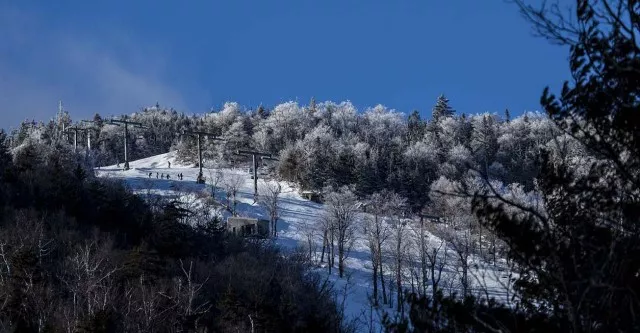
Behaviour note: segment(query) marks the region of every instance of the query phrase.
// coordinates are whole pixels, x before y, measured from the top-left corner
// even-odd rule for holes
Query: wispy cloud
[[[15,126],[23,119],[45,120],[55,115],[58,100],[62,100],[75,119],[89,116],[96,112],[107,115],[131,112],[159,101],[163,104],[184,110],[187,106],[182,94],[166,77],[167,60],[161,49],[137,40],[131,35],[113,30],[100,36],[84,34],[78,31],[57,30],[47,26],[38,14],[11,7],[0,5],[0,128]]]

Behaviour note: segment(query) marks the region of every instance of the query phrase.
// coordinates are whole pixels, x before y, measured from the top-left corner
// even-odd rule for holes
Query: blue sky
[[[236,101],[248,107],[262,103],[268,106],[293,99],[306,104],[312,95],[319,101],[351,101],[359,108],[382,104],[407,114],[416,108],[427,117],[438,95],[443,92],[460,113],[501,112],[508,107],[514,115],[526,110],[538,110],[541,91],[547,84],[556,89],[568,77],[567,50],[532,36],[530,25],[521,18],[516,7],[502,0],[406,0],[338,0],[126,1],[120,0],[98,1],[0,1],[0,127],[13,127],[25,118],[48,119],[54,116],[60,98],[75,120],[98,112],[104,115],[128,113],[157,102],[189,113],[218,108],[226,101]]]

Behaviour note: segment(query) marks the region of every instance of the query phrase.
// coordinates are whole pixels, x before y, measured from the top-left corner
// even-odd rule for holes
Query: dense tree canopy
[[[434,109],[442,109],[443,116],[423,121],[417,111],[408,116],[381,105],[358,112],[350,102],[335,103],[326,102],[303,106],[293,102],[283,103],[268,111],[263,107],[261,113],[246,111],[236,103],[226,103],[221,111],[189,116],[154,106],[128,116],[130,120],[142,123],[147,128],[129,130],[129,159],[146,157],[176,149],[181,160],[194,164],[198,161],[195,137],[179,135],[183,130],[202,131],[213,134],[224,141],[203,138],[204,165],[247,161],[233,153],[238,149],[255,149],[279,156],[278,176],[282,179],[298,183],[302,189],[320,191],[326,186],[355,185],[357,193],[361,198],[383,188],[393,190],[408,198],[413,211],[417,211],[427,203],[430,184],[441,175],[454,180],[460,179],[469,167],[489,171],[493,177],[506,183],[518,182],[531,189],[534,178],[540,170],[538,148],[544,146],[559,149],[555,142],[563,135],[546,117],[538,113],[526,113],[508,122],[495,114],[455,115],[441,95]],[[92,138],[92,149],[87,155],[87,160],[95,165],[105,165],[123,162],[124,154],[123,130],[96,115],[94,125],[99,130]],[[74,143],[71,137],[53,133],[60,126],[53,121],[48,125],[25,122],[12,135],[12,146],[17,147],[32,142],[69,145]],[[565,137],[565,149],[573,149],[572,137]],[[562,153],[574,156],[584,156],[579,152],[571,150]],[[79,142],[82,152],[87,143],[83,136]]]
[[[537,160],[536,190],[543,203],[542,209],[533,208],[531,200],[519,202],[505,196],[499,191],[477,192],[473,201],[473,209],[480,223],[491,230],[506,243],[508,258],[514,261],[517,274],[513,307],[505,307],[485,298],[411,295],[410,326],[405,323],[390,325],[403,330],[439,332],[520,332],[524,331],[585,332],[630,332],[640,330],[640,322],[637,317],[640,305],[637,295],[640,290],[640,233],[640,189],[639,185],[640,141],[640,80],[640,47],[636,41],[640,28],[640,5],[634,1],[577,1],[572,17],[565,16],[560,7],[536,8],[516,1],[541,35],[571,48],[570,65],[573,81],[565,83],[558,98],[546,88],[540,101],[550,118],[562,134],[554,137],[556,149],[540,140],[549,129],[531,125],[530,117],[511,120],[508,127],[515,130],[498,137],[497,159],[509,156],[519,163],[532,159]],[[516,150],[508,150],[512,144],[524,145],[523,155],[512,155]],[[533,147],[541,147],[540,156],[530,155]],[[488,123],[483,121],[480,130],[484,133]],[[526,168],[521,176],[530,177]],[[508,163],[506,168],[515,167],[516,163]]]

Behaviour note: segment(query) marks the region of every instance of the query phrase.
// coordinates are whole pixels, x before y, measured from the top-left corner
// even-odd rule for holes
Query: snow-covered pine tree
[[[419,112],[415,109],[409,116],[407,120],[407,141],[410,143],[414,143],[419,141],[423,138],[425,129],[425,123],[421,119]]]
[[[312,97],[309,104],[308,109],[311,115],[314,115],[317,110],[317,106],[316,101],[314,97]]]
[[[269,115],[269,113],[262,104],[260,104],[256,112],[260,119],[266,119]]]
[[[436,104],[432,110],[432,119],[435,123],[442,118],[447,117],[451,117],[456,111],[451,107],[449,103],[449,99],[447,99],[443,93],[437,99]]]
[[[498,149],[498,136],[497,123],[492,115],[484,114],[481,119],[475,119],[471,143],[471,148],[475,158],[483,170],[485,169],[494,162]]]

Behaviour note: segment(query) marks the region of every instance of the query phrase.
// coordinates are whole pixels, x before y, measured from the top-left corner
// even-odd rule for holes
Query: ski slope
[[[130,170],[125,171],[114,165],[96,169],[97,176],[124,180],[135,193],[150,193],[178,198],[205,191],[210,192],[210,186],[195,183],[199,170],[195,166],[177,163],[174,152],[155,156],[130,162]],[[378,331],[382,312],[387,312],[393,316],[394,310],[386,306],[381,306],[378,312],[370,306],[369,297],[372,293],[371,264],[367,242],[362,232],[362,228],[358,226],[354,243],[346,263],[346,277],[338,278],[336,268],[330,275],[326,267],[318,265],[316,269],[326,275],[334,284],[337,303],[344,311],[347,320],[357,320],[360,331],[370,331],[370,326],[373,322],[374,331]],[[293,186],[285,182],[281,182],[282,190],[279,203],[278,237],[275,243],[285,250],[293,250],[306,246],[308,251],[309,238],[311,236],[316,262],[319,258],[322,244],[321,235],[317,228],[319,219],[323,212],[323,205],[302,198]],[[506,295],[505,285],[508,279],[504,272],[504,265],[493,266],[485,263],[477,258],[471,257],[470,261],[472,285],[494,296],[502,297]],[[245,167],[218,169],[227,177],[232,174],[240,174],[245,179],[239,189],[237,211],[240,216],[268,219],[267,211],[254,202],[254,183]],[[455,288],[453,283],[455,272],[453,268],[445,267],[442,280],[452,280],[450,288]],[[220,202],[227,202],[221,183],[216,192],[216,199]],[[442,241],[430,233],[428,237],[429,242],[435,246]],[[407,269],[403,281],[410,281],[412,273]],[[156,175],[169,174],[170,179],[158,179]],[[229,216],[228,212],[220,210],[216,212],[225,218]],[[203,172],[205,177],[210,178],[207,168]],[[390,281],[394,280],[390,272],[386,277]],[[183,180],[177,178],[182,172]]]

